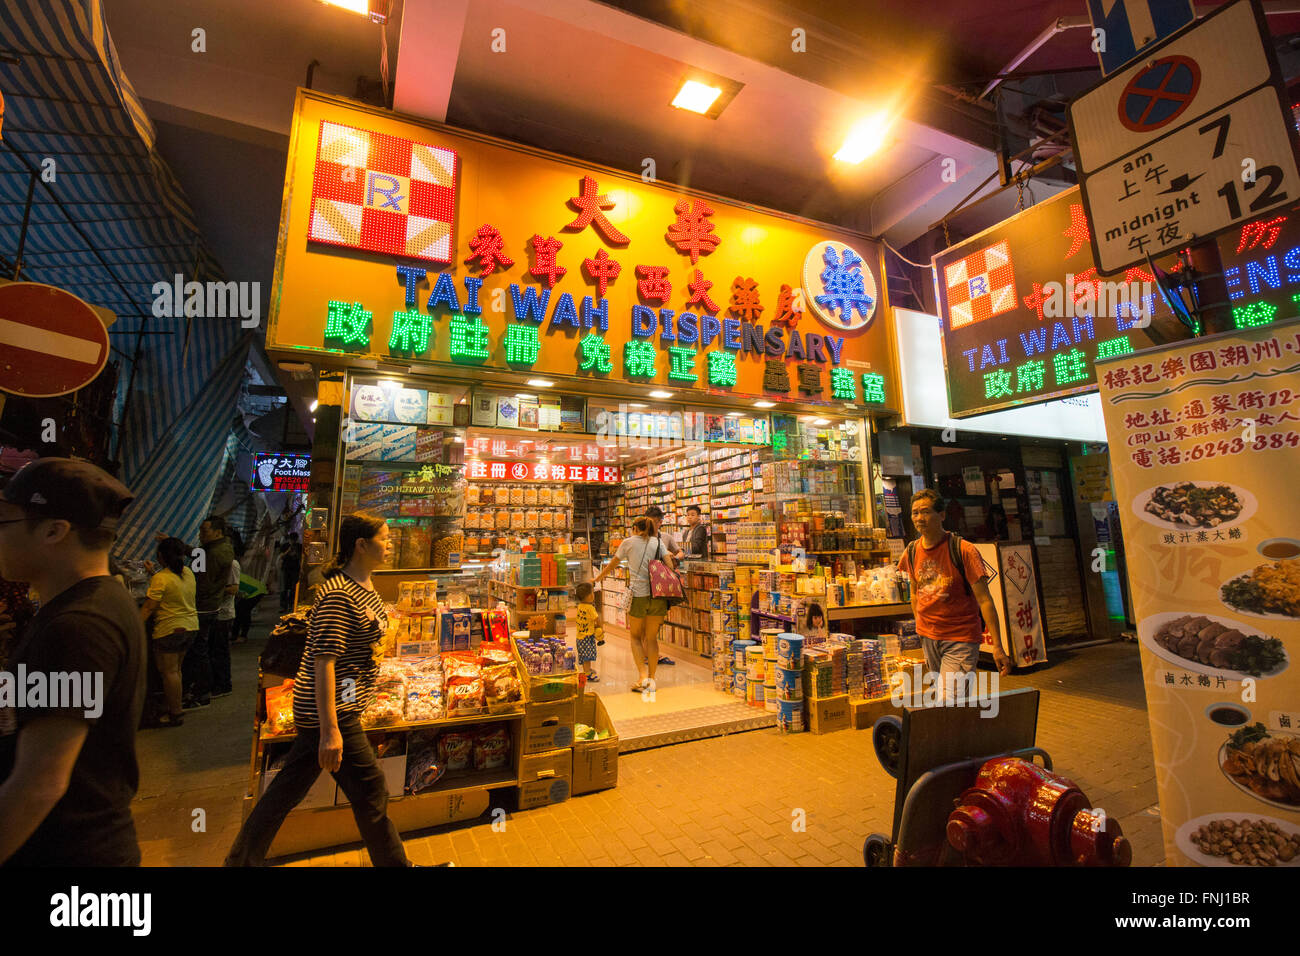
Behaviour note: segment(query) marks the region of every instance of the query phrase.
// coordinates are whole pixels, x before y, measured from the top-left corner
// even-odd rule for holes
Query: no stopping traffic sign
[[[108,332],[100,318],[84,301],[67,291],[39,283],[17,282],[0,286],[0,391],[31,397],[53,397],[76,391],[95,379],[106,365],[109,349]]]

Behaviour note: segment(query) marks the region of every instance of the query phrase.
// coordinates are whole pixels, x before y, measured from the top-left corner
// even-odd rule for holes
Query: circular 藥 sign
[[[870,264],[850,246],[834,241],[822,241],[814,245],[805,257],[803,277],[806,305],[823,324],[839,331],[855,331],[866,327],[874,317],[878,300],[878,286]]]
[[[0,390],[28,397],[55,397],[78,390],[94,380],[106,365],[109,351],[108,329],[90,306],[70,292],[40,283],[14,282],[0,287]]]
[[[1133,76],[1121,94],[1118,107],[1119,120],[1124,127],[1135,132],[1150,132],[1161,128],[1180,116],[1191,104],[1199,88],[1201,73],[1198,63],[1188,56],[1172,55],[1157,60],[1149,67]]]
[[[517,480],[527,479],[529,473],[529,468],[524,462],[516,462],[512,467],[512,477]]]

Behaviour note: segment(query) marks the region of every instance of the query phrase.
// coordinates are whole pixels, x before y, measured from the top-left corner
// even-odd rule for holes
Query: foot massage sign
[[[1293,320],[1193,340],[1098,362],[1097,370],[1137,622],[1168,865],[1300,867],[1300,663],[1300,525],[1294,511],[1295,463],[1300,460],[1300,321]]]

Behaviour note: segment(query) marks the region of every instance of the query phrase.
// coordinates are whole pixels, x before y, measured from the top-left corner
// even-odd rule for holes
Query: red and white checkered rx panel
[[[455,151],[389,135],[322,121],[312,184],[312,204],[309,238],[316,241],[400,256],[408,256],[444,263],[452,262],[457,156]]]
[[[1016,308],[1017,300],[1014,276],[1008,241],[1004,240],[977,252],[945,268],[945,283],[948,293],[950,328],[954,330]]]

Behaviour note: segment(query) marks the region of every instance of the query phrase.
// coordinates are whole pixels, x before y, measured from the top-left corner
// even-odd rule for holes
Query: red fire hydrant
[[[1025,866],[1129,866],[1132,850],[1117,821],[1091,808],[1088,798],[1073,782],[1017,757],[989,759],[979,770],[974,786],[964,792],[947,820],[946,839],[970,864]]]

